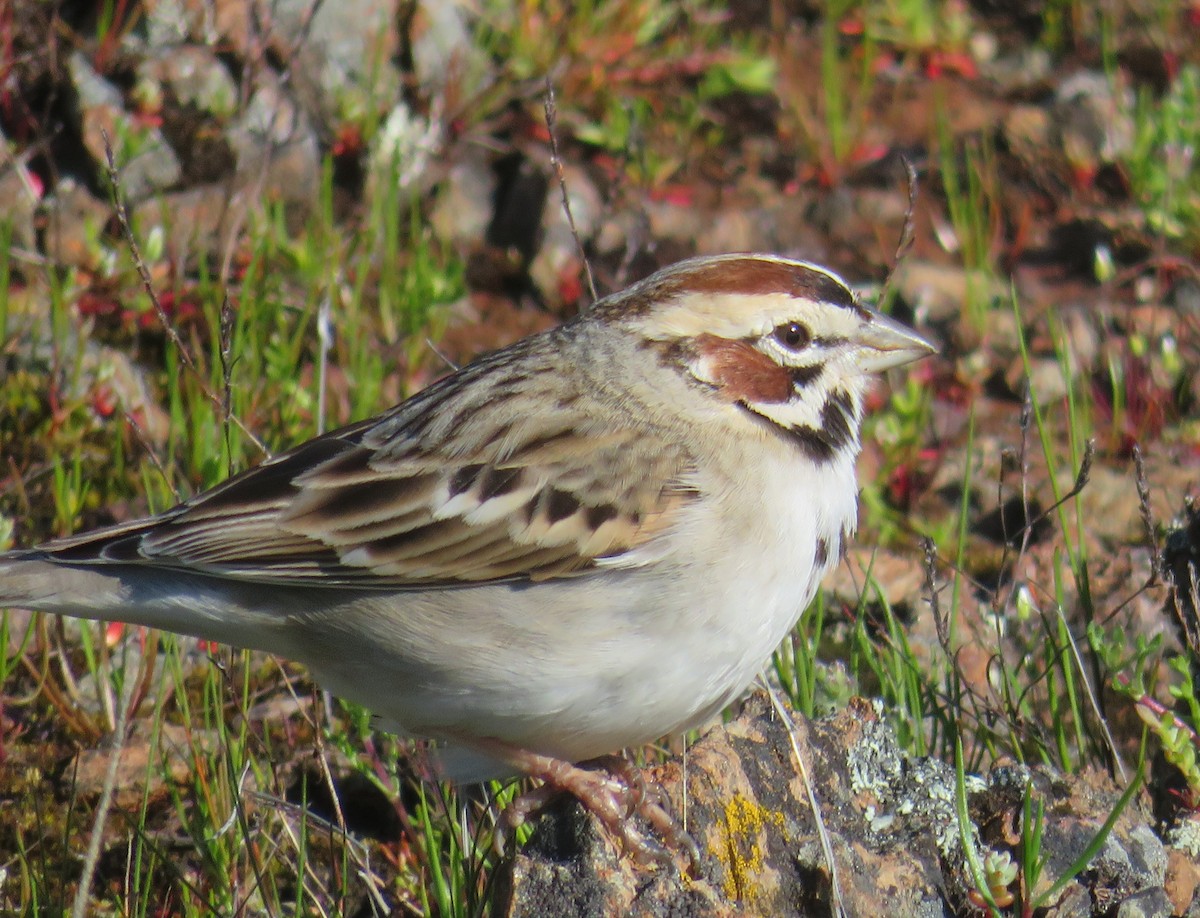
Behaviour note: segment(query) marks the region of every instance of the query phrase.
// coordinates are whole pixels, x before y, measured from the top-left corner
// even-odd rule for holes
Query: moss
[[[768,825],[783,830],[784,820],[782,813],[770,810],[743,795],[736,794],[725,804],[718,838],[711,846],[713,853],[727,867],[722,889],[727,899],[751,903],[759,898],[761,891],[756,884],[765,862],[760,835]]]

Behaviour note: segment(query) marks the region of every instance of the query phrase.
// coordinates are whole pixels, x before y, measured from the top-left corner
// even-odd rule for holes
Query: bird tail
[[[69,566],[49,560],[45,553],[35,550],[0,553],[0,608],[16,607],[102,620],[119,619],[118,611],[126,602],[119,578],[113,578],[103,567]]]
[[[161,629],[236,646],[267,650],[281,643],[276,631],[286,623],[286,617],[271,612],[272,605],[262,601],[267,589],[250,585],[240,591],[235,584],[222,585],[201,575],[124,563],[72,563],[40,549],[0,553],[0,608],[20,608],[100,621],[115,621]]]

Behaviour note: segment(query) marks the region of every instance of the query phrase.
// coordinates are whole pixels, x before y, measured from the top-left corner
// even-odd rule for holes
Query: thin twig
[[[318,387],[317,430],[318,434],[323,434],[326,428],[327,400],[327,372],[330,352],[333,340],[332,309],[331,296],[327,293],[318,307],[317,320],[318,355]]]
[[[1087,669],[1074,636],[1067,624],[1062,606],[1055,602],[1055,609],[1072,654],[1073,659],[1083,684],[1097,723],[1102,732],[1122,782],[1126,782],[1126,771],[1115,741],[1108,727],[1107,719],[1104,715],[1098,697],[1088,676]]]
[[[158,454],[154,445],[130,411],[123,411],[122,415],[127,425],[132,428],[133,432],[151,463],[169,488],[176,502],[180,502],[184,499],[168,473],[162,459]]]
[[[201,393],[226,417],[222,400],[205,382],[195,363],[189,350],[170,321],[155,291],[152,279],[133,232],[120,188],[120,180],[108,132],[101,131],[105,149],[107,174],[110,184],[112,200],[123,236],[130,250],[136,269],[163,328],[164,332],[175,347],[184,365],[197,379]],[[271,455],[264,443],[235,415],[227,416],[264,455]]]
[[[1153,586],[1157,584],[1162,573],[1163,561],[1159,548],[1151,506],[1148,482],[1143,454],[1139,445],[1134,443],[1132,451],[1135,468],[1135,483],[1139,500],[1139,509],[1148,544],[1151,550],[1152,564],[1151,579],[1145,586]]]
[[[120,191],[120,179],[115,162],[115,156],[107,132],[102,129],[101,133],[105,149],[107,172],[111,190],[112,200],[123,235],[130,250],[137,271],[165,333],[176,348],[184,365],[191,370],[196,370],[191,353],[172,324],[154,288],[152,280],[129,221],[124,199]]]
[[[879,296],[879,304],[887,304],[893,294],[896,274],[902,262],[911,250],[915,240],[915,209],[919,195],[919,183],[917,171],[911,161],[906,157],[901,157],[907,179],[908,199],[900,237],[898,241],[892,268],[889,272]]]
[[[560,191],[564,211],[582,262],[589,289],[593,302],[597,299],[597,292],[590,263],[577,229],[571,208],[565,181],[564,169],[559,153],[556,130],[557,118],[555,95],[552,80],[547,76],[545,83],[544,109],[551,150],[551,164],[555,171]]]
[[[122,753],[126,742],[129,725],[129,712],[137,680],[125,677],[121,701],[116,714],[114,728],[111,738],[112,753],[107,764],[104,781],[96,809],[72,910],[72,918],[83,918],[90,913],[89,898],[101,850],[105,826],[112,804]]]
[[[773,708],[785,727],[801,779],[805,789],[824,857],[829,869],[832,912],[836,917],[845,918],[846,912],[838,874],[836,859],[831,840],[824,822],[814,786],[797,739],[795,722],[776,694],[773,687],[763,673],[759,675],[759,683],[765,688]]]
[[[915,242],[915,210],[919,197],[919,178],[916,169],[911,160],[906,157],[900,157],[905,170],[907,183],[908,197],[901,235],[894,257],[894,264],[897,268],[907,256]]]
[[[219,318],[219,359],[222,377],[222,433],[228,466],[227,474],[231,475],[235,472],[230,431],[230,419],[232,415],[232,380],[233,364],[237,361],[232,356],[232,343],[235,320],[233,309],[226,291],[223,297]]]
[[[455,363],[449,356],[442,351],[432,338],[426,337],[425,343],[432,353],[445,363],[450,368],[451,372],[456,372],[461,368],[459,364]]]
[[[924,552],[925,576],[926,580],[925,587],[929,595],[930,608],[939,642],[947,656],[951,655],[949,631],[948,623],[941,611],[936,580],[937,553],[934,539],[925,536],[921,541]]]
[[[1074,483],[1071,489],[1047,508],[1033,520],[1028,521],[1023,529],[1026,534],[1030,532],[1059,508],[1080,494],[1090,481],[1090,474],[1095,452],[1095,442],[1092,438],[1085,442],[1085,451]]]

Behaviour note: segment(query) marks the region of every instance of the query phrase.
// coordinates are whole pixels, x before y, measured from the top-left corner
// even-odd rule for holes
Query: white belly
[[[732,502],[733,511],[716,515],[697,507],[673,535],[673,552],[656,563],[530,586],[486,586],[429,594],[386,594],[359,598],[349,605],[304,616],[324,637],[294,650],[328,689],[358,702],[410,733],[451,738],[490,737],[524,748],[576,762],[698,725],[733,700],[753,679],[811,599],[825,570],[837,561],[843,531],[853,531],[856,495],[852,467],[829,467],[821,474],[782,462],[771,474],[750,476],[759,487],[751,492],[746,484],[713,498]],[[378,653],[379,644],[412,648],[401,659]],[[815,567],[818,538],[825,543],[826,564]]]

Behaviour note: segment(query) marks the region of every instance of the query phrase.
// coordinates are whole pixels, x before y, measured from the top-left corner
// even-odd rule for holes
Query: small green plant
[[[917,370],[906,377],[903,388],[893,388],[885,409],[872,415],[865,421],[864,440],[880,445],[883,458],[879,473],[871,480],[864,482],[862,500],[872,526],[878,528],[880,544],[893,544],[907,529],[906,522],[914,503],[924,490],[937,458],[936,451],[930,451],[927,438],[933,391]],[[925,528],[924,534],[938,541],[951,534],[944,524]]]
[[[1169,240],[1178,241],[1193,250],[1200,244],[1200,66],[1190,63],[1183,66],[1163,97],[1157,101],[1145,90],[1139,95],[1134,112],[1135,140],[1126,162],[1133,191],[1143,208],[1150,229]]]
[[[875,71],[878,49],[874,33],[865,30],[859,35],[846,35],[843,25],[856,6],[855,0],[836,0],[827,4],[817,28],[820,53],[820,92],[811,92],[810,63],[784,51],[785,36],[776,36],[776,56],[781,70],[776,92],[805,155],[811,176],[824,185],[838,185],[857,160],[872,154],[863,147],[876,78]]]
[[[956,51],[964,49],[972,28],[968,5],[960,0],[884,0],[884,2],[859,3],[857,13],[864,20],[863,29],[873,34],[878,41],[892,45],[902,50],[926,53]]]
[[[956,246],[966,273],[967,290],[965,307],[976,328],[982,328],[985,314],[999,304],[995,295],[996,282],[996,260],[1001,234],[1002,217],[999,205],[999,178],[992,144],[987,137],[973,137],[960,140],[954,136],[943,100],[938,106],[937,131],[941,166],[939,174]]]
[[[1094,624],[1088,631],[1089,643],[1111,676],[1113,689],[1134,703],[1136,712],[1160,743],[1165,758],[1180,771],[1186,788],[1182,805],[1190,809],[1200,809],[1200,698],[1189,660],[1182,654],[1169,656],[1165,661],[1170,678],[1165,690],[1175,702],[1175,710],[1170,709],[1156,699],[1154,681],[1160,671],[1158,664],[1162,657],[1163,638],[1161,633],[1150,638],[1138,634],[1131,644],[1123,628],[1115,626],[1107,630]]]
[[[1054,902],[1069,883],[1087,869],[1104,845],[1117,821],[1142,786],[1145,749],[1143,744],[1136,772],[1102,824],[1068,867],[1042,889],[1038,889],[1051,855],[1043,854],[1045,822],[1045,805],[1041,797],[1036,797],[1032,787],[1027,787],[1024,795],[1020,831],[1020,867],[1022,875],[1020,906],[1022,918],[1032,918],[1036,911]]]
[[[1015,898],[1010,888],[1019,873],[1019,866],[1008,851],[989,850],[983,860],[983,871],[986,884],[994,902],[1001,908],[1006,908],[1014,902]]]

